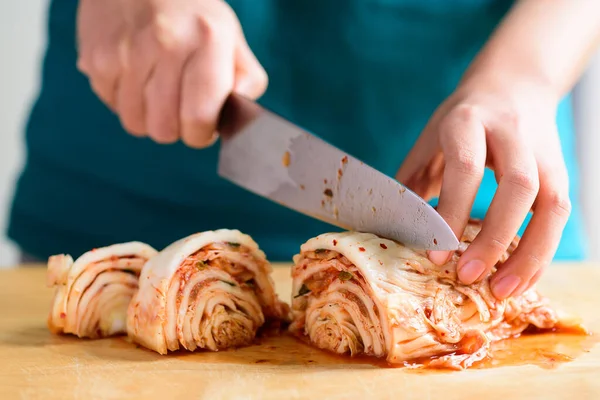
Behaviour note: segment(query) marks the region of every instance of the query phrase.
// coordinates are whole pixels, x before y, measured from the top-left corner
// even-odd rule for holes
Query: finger
[[[163,144],[168,144],[176,142],[180,137],[180,129],[179,110],[181,98],[181,82],[183,66],[185,62],[182,60],[163,58],[154,69],[153,74],[146,86],[145,93],[146,111],[146,125],[149,135],[155,142]]]
[[[485,128],[476,108],[467,105],[455,108],[439,124],[439,134],[441,147],[446,161],[437,211],[449,225],[456,236],[460,238],[469,220],[472,207],[485,170],[486,152],[486,141]],[[435,263],[442,264],[446,262],[450,254],[450,252],[430,252],[429,258]]]
[[[88,76],[92,90],[113,112],[116,108],[116,92],[121,71],[119,49],[115,46],[100,47],[90,52],[89,58],[83,58],[78,61],[78,69]]]
[[[224,32],[219,34],[213,33],[208,35],[210,40],[205,40],[198,51],[192,55],[183,72],[180,114],[181,138],[186,145],[193,148],[203,148],[213,143],[220,110],[233,87],[234,79],[234,46],[232,33]]]
[[[263,95],[268,85],[268,77],[266,72],[248,46],[242,34],[242,39],[238,41],[236,49],[236,61],[234,89],[235,92],[251,99],[256,99]]]
[[[570,214],[571,204],[568,195],[568,176],[564,167],[559,171],[547,172],[551,169],[540,166],[540,176],[541,188],[537,200],[534,214],[517,248],[513,254],[494,275],[491,280],[491,288],[493,293],[498,299],[502,299],[520,294],[532,286],[538,280],[546,266],[550,264],[559,245],[561,236]]]
[[[412,191],[422,198],[427,201],[439,196],[441,188],[445,162],[443,154],[439,152],[432,157],[422,168],[411,175],[410,178],[400,183],[402,183]]]
[[[116,108],[121,122],[126,131],[137,136],[145,136],[147,132],[145,120],[144,93],[144,88],[152,73],[156,56],[155,52],[148,44],[147,35],[142,34],[133,38],[131,42],[122,42],[121,49],[122,70],[117,91],[116,104]]]
[[[488,273],[501,257],[517,234],[519,229],[526,217],[537,195],[539,187],[539,180],[536,162],[533,153],[516,136],[508,134],[498,134],[488,139],[488,145],[494,154],[500,177],[497,190],[482,225],[482,230],[461,257],[458,264],[458,276],[463,283],[468,284],[479,280]]]
[[[161,48],[161,56],[145,89],[146,112],[146,126],[150,137],[158,143],[167,144],[176,142],[180,137],[180,110],[182,94],[182,86],[183,72],[191,55],[191,47],[187,41],[183,40],[179,42],[171,41],[158,43]]]

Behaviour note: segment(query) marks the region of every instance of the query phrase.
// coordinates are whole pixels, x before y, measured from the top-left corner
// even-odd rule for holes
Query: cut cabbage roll
[[[271,276],[272,268],[265,256],[251,237],[236,230],[223,229],[195,234],[173,243],[146,264],[140,278],[140,288],[130,305],[128,313],[128,332],[133,341],[162,354],[182,348],[191,351],[201,348],[215,351],[252,344],[259,328],[267,321],[289,320],[289,306],[278,299]]]
[[[141,270],[146,261],[158,252],[147,244],[137,242],[129,242],[91,250],[74,261],[72,257],[64,254],[51,256],[48,261],[47,286],[56,288],[48,321],[48,327],[54,333],[64,333],[94,339],[117,335],[126,334],[127,309],[130,301],[138,286],[138,278]]]
[[[470,221],[461,242],[461,247],[446,265],[436,266],[427,259],[425,252],[415,251],[396,242],[365,233],[348,232],[323,234],[302,244],[300,254],[294,257],[292,303],[293,320],[290,329],[295,334],[305,337],[315,346],[332,352],[354,356],[361,354],[385,358],[389,364],[398,364],[463,369],[488,356],[491,342],[515,336],[532,327],[542,330],[566,328],[584,331],[575,320],[563,319],[533,287],[520,296],[499,301],[491,293],[489,280],[495,269],[479,283],[464,285],[458,282],[456,267],[458,259],[480,230],[479,221]],[[519,243],[516,237],[500,262],[504,262]]]

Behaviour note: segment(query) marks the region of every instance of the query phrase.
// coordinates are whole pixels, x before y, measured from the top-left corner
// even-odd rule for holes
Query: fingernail
[[[450,255],[450,252],[446,251],[429,251],[428,254],[429,259],[435,264],[439,265],[443,265],[447,262]]]
[[[496,298],[500,299],[504,299],[510,296],[521,283],[521,278],[517,276],[513,275],[509,275],[500,279],[499,281],[492,283],[491,288],[492,292]]]
[[[479,260],[471,260],[458,269],[458,275],[460,280],[465,284],[470,284],[476,281],[486,270],[486,266],[484,262]]]

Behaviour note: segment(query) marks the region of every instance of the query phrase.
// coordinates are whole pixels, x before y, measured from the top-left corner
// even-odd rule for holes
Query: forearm
[[[517,2],[468,69],[463,78],[463,82],[483,79],[504,82],[508,79],[515,81],[546,85],[559,98],[571,90],[600,43],[600,0],[522,0]]]

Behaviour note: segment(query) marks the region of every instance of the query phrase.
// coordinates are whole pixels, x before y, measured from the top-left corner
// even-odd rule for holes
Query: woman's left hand
[[[543,84],[507,80],[499,81],[488,78],[466,80],[435,112],[397,174],[398,180],[427,200],[439,195],[438,211],[460,239],[467,222],[486,166],[494,170],[498,187],[483,223],[482,231],[461,257],[458,264],[458,276],[463,283],[468,284],[478,281],[487,274],[510,244],[530,211],[534,213],[517,249],[492,277],[491,285],[494,295],[500,299],[522,293],[537,281],[545,267],[552,261],[571,210],[568,176],[561,149],[555,118],[559,97]],[[441,265],[449,258],[449,252],[430,252],[429,259]]]

